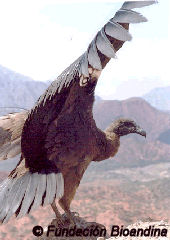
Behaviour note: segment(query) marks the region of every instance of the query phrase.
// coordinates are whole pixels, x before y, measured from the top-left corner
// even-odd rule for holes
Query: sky
[[[115,13],[121,6],[124,1],[81,0],[77,1],[55,0],[0,0],[0,64],[13,70],[37,80],[45,81],[56,77],[87,49],[88,45],[98,31]],[[152,5],[144,8],[136,9],[140,12],[148,19],[148,23],[134,24],[130,26],[130,32],[133,37],[132,41],[125,43],[117,54],[117,59],[112,59],[103,72],[98,83],[95,93],[105,99],[124,99],[135,96],[141,96],[154,88],[159,87],[170,86],[170,76],[169,63],[170,50],[169,46],[170,38],[170,20],[169,16],[170,8],[169,0],[159,0],[158,4]]]

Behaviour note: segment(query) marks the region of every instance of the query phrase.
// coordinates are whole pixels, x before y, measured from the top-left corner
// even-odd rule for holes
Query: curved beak
[[[140,136],[144,136],[146,139],[146,131],[145,131],[141,128],[138,126],[136,129],[136,133],[142,135]]]

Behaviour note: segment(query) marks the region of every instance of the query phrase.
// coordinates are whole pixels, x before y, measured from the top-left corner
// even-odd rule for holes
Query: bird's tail
[[[36,209],[37,207],[46,205],[52,203],[55,198],[60,198],[63,196],[64,188],[64,182],[63,177],[61,173],[48,173],[50,174],[33,173],[26,171],[22,176],[18,176],[15,174],[10,175],[9,177],[0,184],[0,222],[5,224],[14,213],[18,219],[19,218],[22,217],[31,211]]]
[[[23,126],[28,115],[28,112],[26,111],[18,113],[12,113],[5,116],[0,117],[0,160],[5,160],[9,158],[15,157],[17,155],[21,153],[21,135],[23,127]]]

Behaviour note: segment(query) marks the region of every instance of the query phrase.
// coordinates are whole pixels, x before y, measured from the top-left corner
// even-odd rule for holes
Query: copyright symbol
[[[37,226],[33,227],[32,231],[35,236],[37,236],[37,237],[42,235],[43,233],[43,228],[40,226]]]

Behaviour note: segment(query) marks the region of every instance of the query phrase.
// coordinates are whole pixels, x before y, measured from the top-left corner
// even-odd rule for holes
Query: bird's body
[[[115,155],[118,150],[120,142],[119,141],[119,136],[113,133],[109,134],[105,133],[97,128],[95,121],[92,114],[92,108],[94,100],[94,94],[87,94],[89,90],[91,92],[90,84],[84,88],[79,88],[78,82],[73,86],[72,86],[64,106],[58,118],[54,111],[53,119],[48,126],[47,134],[44,134],[46,138],[42,140],[36,128],[36,124],[33,122],[33,127],[28,124],[32,124],[32,114],[37,110],[35,107],[28,117],[25,123],[22,134],[23,139],[21,143],[22,149],[22,156],[23,158],[11,175],[12,178],[24,176],[27,171],[49,174],[52,173],[62,173],[64,181],[64,192],[63,196],[59,201],[59,203],[65,211],[69,210],[71,202],[74,197],[76,190],[79,185],[84,173],[91,161],[100,161]],[[31,158],[35,148],[35,159]],[[40,115],[42,122],[43,120],[42,115]],[[34,139],[32,136],[32,130],[34,135]],[[31,152],[31,156],[26,154]],[[41,126],[39,122],[37,127]],[[38,108],[41,104],[37,104]],[[46,113],[43,117],[47,117]],[[48,158],[48,162],[44,161]],[[94,84],[92,83],[92,89]],[[42,147],[41,142],[43,142]]]
[[[137,133],[144,136],[145,132],[140,129],[133,120],[125,119],[121,119],[114,123],[104,132],[97,128],[96,124],[93,118],[92,110],[94,101],[94,90],[101,72],[111,57],[115,57],[115,52],[118,51],[125,41],[132,39],[128,31],[129,23],[147,21],[144,17],[128,9],[136,7],[140,7],[154,3],[156,1],[134,1],[132,2],[125,2],[122,9],[99,31],[94,39],[89,46],[87,51],[71,65],[58,77],[38,100],[35,106],[29,113],[25,112],[26,120],[22,117],[20,134],[16,135],[12,130],[10,118],[0,119],[0,126],[2,130],[8,132],[8,136],[3,134],[3,140],[0,146],[0,150],[6,151],[10,148],[3,149],[6,142],[10,141],[11,145],[21,136],[21,159],[17,166],[10,174],[8,178],[1,184],[0,203],[0,220],[5,223],[15,213],[17,217],[21,217],[33,210],[40,205],[50,204],[59,219],[59,214],[55,204],[55,199],[59,197],[59,203],[71,220],[70,206],[84,173],[91,161],[101,161],[113,156],[117,153],[120,143],[120,137],[130,133]],[[6,155],[2,154],[2,158],[4,160]],[[5,198],[9,199],[5,204]],[[7,127],[4,126],[6,122]]]

